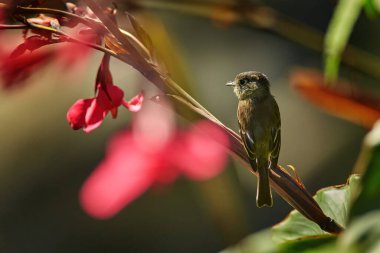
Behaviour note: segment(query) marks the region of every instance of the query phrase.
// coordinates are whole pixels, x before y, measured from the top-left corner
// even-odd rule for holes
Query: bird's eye
[[[239,82],[240,85],[244,85],[248,83],[248,80],[246,79],[241,79]]]

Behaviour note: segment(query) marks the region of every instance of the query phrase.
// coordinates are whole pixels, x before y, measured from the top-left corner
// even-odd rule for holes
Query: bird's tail
[[[272,198],[271,190],[269,182],[269,165],[268,161],[262,160],[258,162],[258,167],[257,165],[258,173],[258,179],[257,190],[256,203],[259,208],[265,206],[271,207],[273,203]]]

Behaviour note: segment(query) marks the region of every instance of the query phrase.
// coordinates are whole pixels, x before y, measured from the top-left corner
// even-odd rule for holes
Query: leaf
[[[352,253],[371,252],[371,253],[380,252],[380,210],[370,212],[357,218],[351,223],[349,227],[338,241],[337,244],[339,248],[336,252],[348,252]]]
[[[335,10],[332,18],[329,24],[325,38],[325,44],[324,48],[325,58],[325,77],[330,81],[334,81],[337,77],[341,56],[342,53],[345,48],[354,25],[359,16],[361,9],[363,5],[363,0],[340,0]]]
[[[110,49],[117,54],[128,54],[128,51],[124,49],[122,45],[113,37],[112,37],[109,35],[105,35],[104,40],[105,45]]]
[[[322,74],[317,71],[309,69],[297,69],[291,73],[289,78],[293,88],[300,94],[310,102],[331,114],[371,129],[376,121],[380,118],[380,105],[378,99],[369,97],[359,89],[353,92],[353,86],[343,81],[338,81],[334,87],[326,87]]]
[[[272,243],[271,242],[271,231],[268,229],[261,231],[253,234],[247,237],[240,242],[236,245],[230,247],[220,252],[221,253],[259,253],[257,252],[264,253],[268,253],[277,252],[276,246]]]
[[[365,13],[366,13],[368,17],[372,18],[376,17],[377,13],[376,6],[375,8],[374,1],[372,0],[364,0],[364,5],[363,5]]]
[[[378,121],[371,132],[369,132],[365,138],[362,151],[359,158],[358,165],[356,169],[357,171],[361,172],[365,171],[361,184],[361,191],[358,197],[354,203],[352,209],[351,214],[351,218],[358,216],[371,211],[380,209],[380,141],[380,121]]]
[[[149,35],[132,15],[128,13],[126,13],[126,15],[134,30],[140,42],[147,48],[151,55],[153,55],[154,51],[154,49],[152,41]]]
[[[236,245],[230,247],[220,252],[223,253],[281,253],[298,252],[296,253],[304,252],[315,253],[319,252],[324,253],[336,253],[335,248],[332,242],[337,241],[335,236],[328,235],[316,237],[309,237],[302,240],[298,240],[292,241],[279,245],[272,242],[272,234],[270,229],[267,229],[248,236]]]
[[[346,224],[351,199],[352,191],[355,191],[360,177],[352,174],[345,185],[335,186],[322,189],[318,191],[314,198],[319,204],[325,214],[333,219],[343,226]],[[325,236],[329,234],[325,232],[316,224],[310,221],[303,216],[297,211],[293,210],[286,219],[272,228],[273,236],[273,241],[276,243],[282,243],[290,240],[294,240],[312,236]]]
[[[377,16],[378,12],[380,12],[380,1],[378,0],[364,0],[364,9],[368,17],[373,18]]]
[[[303,252],[314,253],[321,252],[325,253],[330,252],[337,252],[333,249],[336,247],[331,247],[333,242],[335,242],[337,237],[336,236],[328,235],[322,235],[324,236],[308,237],[304,238],[301,240],[292,241],[284,243],[277,249],[277,253],[282,252],[295,252],[299,253]]]

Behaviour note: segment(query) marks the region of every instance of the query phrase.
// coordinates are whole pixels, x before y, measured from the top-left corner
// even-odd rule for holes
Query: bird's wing
[[[272,165],[277,166],[277,164],[279,156],[281,144],[281,124],[280,115],[278,107],[277,107],[275,112],[277,114],[275,118],[277,119],[276,125],[272,127],[271,132],[271,147],[270,145],[271,154],[270,158]]]
[[[251,160],[253,160],[256,158],[255,141],[254,136],[250,135],[250,133],[241,129],[240,130],[240,134],[246,150],[248,155]]]
[[[246,128],[247,122],[243,121],[243,122],[240,120],[245,118],[243,117],[239,117],[240,113],[241,113],[240,108],[239,106],[238,109],[238,116],[239,132],[241,137],[247,154],[252,168],[255,172],[257,170],[256,161],[256,156],[255,139],[253,135],[248,132],[250,131],[246,131]]]
[[[271,148],[271,160],[272,162],[275,161],[276,166],[279,155],[281,143],[281,131],[280,127],[277,128],[272,128],[271,139],[272,137]]]

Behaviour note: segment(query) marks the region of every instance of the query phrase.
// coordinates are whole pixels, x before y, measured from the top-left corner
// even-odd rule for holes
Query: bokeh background
[[[0,251],[8,253],[19,252],[168,252],[217,252],[237,242],[249,234],[271,226],[282,220],[292,208],[275,193],[273,208],[258,209],[255,205],[256,179],[231,158],[222,175],[206,182],[191,182],[184,179],[177,181],[172,185],[153,188],[110,220],[96,220],[83,213],[78,200],[78,192],[84,181],[103,157],[107,140],[114,132],[127,126],[131,116],[125,109],[116,120],[107,119],[100,128],[90,134],[72,130],[66,122],[66,110],[79,98],[92,96],[93,84],[101,54],[94,52],[88,62],[76,71],[67,72],[53,65],[35,74],[22,88],[0,93]],[[241,71],[256,70],[266,73],[271,82],[272,91],[280,107],[282,120],[282,142],[280,165],[293,164],[306,186],[313,193],[322,187],[344,183],[353,168],[366,130],[356,125],[326,114],[308,103],[291,88],[288,81],[289,71],[298,66],[322,69],[322,55],[268,30],[255,28],[246,24],[218,22],[212,19],[177,11],[158,9],[139,9],[136,13],[148,30],[149,22],[161,22],[167,33],[170,44],[164,51],[168,58],[173,58],[181,64],[182,74],[174,73],[187,81],[187,88],[191,94],[228,126],[237,130],[236,113],[237,101],[231,90],[223,85]],[[272,0],[261,3],[321,32],[325,31],[335,6],[335,1],[278,1]],[[149,89],[150,84],[132,69],[119,61],[113,60],[111,66],[115,83],[124,87],[128,98],[142,89]],[[352,36],[352,43],[380,54],[376,48],[379,38],[375,28],[376,23],[361,16]],[[342,74],[349,80],[353,79],[350,69],[343,67]],[[375,81],[369,79],[366,86],[370,86]],[[123,8],[123,0],[117,4]],[[368,35],[372,40],[362,39]]]

